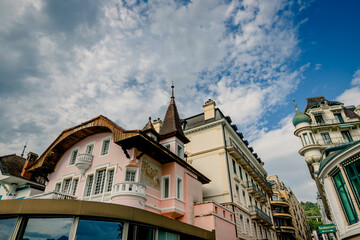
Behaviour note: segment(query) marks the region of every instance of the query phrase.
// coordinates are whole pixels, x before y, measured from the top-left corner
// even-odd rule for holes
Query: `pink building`
[[[35,176],[47,177],[48,181],[44,193],[36,196],[35,198],[48,199],[70,199],[99,202],[122,205],[144,210],[183,222],[210,231],[215,231],[216,239],[235,239],[234,213],[215,202],[203,202],[202,185],[211,182],[208,178],[202,174],[184,160],[184,144],[190,142],[183,133],[173,94],[159,133],[155,130],[150,118],[148,122],[142,130],[125,130],[101,115],[84,123],[63,131],[57,138],[36,161],[27,163],[27,172]]]

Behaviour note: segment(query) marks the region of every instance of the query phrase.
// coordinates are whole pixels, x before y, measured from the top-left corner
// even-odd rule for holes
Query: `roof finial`
[[[172,87],[171,85],[172,90],[172,94],[171,98],[174,98],[174,82],[172,80]]]
[[[149,116],[149,121],[151,124],[151,116]]]
[[[294,105],[297,111],[299,111],[298,108],[297,104],[296,103],[294,97],[293,99]]]
[[[22,152],[20,156],[23,157],[24,155],[25,150],[27,146],[28,140],[27,140],[25,144]]]

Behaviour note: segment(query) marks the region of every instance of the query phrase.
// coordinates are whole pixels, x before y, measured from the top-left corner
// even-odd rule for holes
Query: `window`
[[[240,196],[239,187],[236,183],[235,187],[236,189],[236,193],[238,197],[238,201],[240,202]]]
[[[73,218],[28,218],[26,226],[24,232],[21,233],[19,239],[69,239],[70,232],[72,224],[74,220]]]
[[[177,148],[177,155],[182,158],[183,157],[183,153],[182,146],[178,145]]]
[[[239,172],[241,181],[243,178],[242,173],[242,169],[239,165]]]
[[[88,175],[87,180],[85,195],[86,196],[90,196],[91,194],[92,187],[93,181],[93,175]]]
[[[241,224],[242,232],[246,234],[245,225],[244,219],[242,214],[240,214],[240,218]]]
[[[110,138],[107,138],[103,140],[102,145],[101,152],[101,156],[106,155],[109,153],[110,142]]]
[[[322,115],[318,115],[314,117],[316,118],[315,119],[318,125],[322,125],[326,123],[324,121]]]
[[[310,136],[313,143],[313,144],[317,144],[316,143],[314,140],[313,135],[310,131]]]
[[[165,148],[169,150],[170,150],[170,144],[168,144],[164,145]]]
[[[353,140],[351,135],[349,131],[343,131],[341,132],[343,137],[346,143],[347,142],[348,144],[348,142],[352,142]]]
[[[105,182],[105,178],[106,174],[105,176],[106,170],[105,169],[97,171],[96,175],[95,190],[95,194],[103,193],[104,186]]]
[[[246,178],[246,182],[248,189],[249,187],[248,174],[246,173],[245,174]]]
[[[344,121],[342,117],[341,113],[338,113],[334,114],[337,124],[338,123],[344,123]]]
[[[78,152],[78,149],[80,148],[76,148],[71,151],[69,165],[74,165],[75,163]]]
[[[112,170],[108,170],[108,176],[107,187],[106,191],[109,192],[112,190],[113,183],[114,173],[114,169],[110,169]]]
[[[357,161],[350,164],[345,167],[347,175],[349,179],[350,184],[358,203],[359,206],[360,204],[360,161]]]
[[[77,178],[73,180],[72,188],[71,193],[73,195],[77,194],[76,193],[77,188],[79,179]]]
[[[1,239],[12,239],[11,237],[15,228],[18,218],[16,217],[12,218],[4,218],[0,219],[0,225]]]
[[[183,182],[181,178],[177,177],[177,189],[176,189],[177,191],[176,198],[180,200],[184,199],[183,198]]]
[[[307,134],[303,134],[304,142],[305,140],[305,145],[310,145],[310,143],[309,138]]]
[[[234,174],[236,174],[236,162],[233,160],[232,159],[233,169]]]
[[[330,144],[332,144],[331,137],[330,139],[329,133],[321,133],[321,136],[323,140],[325,145]]]
[[[350,197],[349,192],[342,175],[340,171],[333,176],[333,181],[340,201],[345,215],[350,225],[351,225],[358,222],[358,217],[356,212],[352,201]]]
[[[86,145],[86,149],[85,153],[89,154],[93,154],[94,147],[94,143],[89,143],[91,144]]]
[[[60,182],[55,184],[55,188],[54,191],[56,192],[60,192],[61,187],[61,183]]]
[[[168,176],[164,176],[162,180],[162,197],[165,198],[165,199],[170,197],[170,177]]]
[[[76,232],[76,236],[75,239],[77,240],[100,239],[124,239],[122,238],[123,232],[123,228],[124,224],[121,222],[99,221],[94,220],[80,219],[78,225]],[[101,229],[101,232],[96,230]]]
[[[137,169],[135,168],[127,168],[126,170],[125,181],[130,181],[134,182],[136,178]]]
[[[177,240],[179,239],[178,234],[169,232],[165,232],[160,230],[158,232],[158,240]]]
[[[273,202],[274,201],[280,200],[279,199],[277,195],[273,195],[272,198]]]
[[[246,200],[245,193],[244,189],[242,192],[245,205],[246,205]]]
[[[63,183],[62,193],[68,194],[69,192],[71,180],[71,178],[69,179],[65,179]]]

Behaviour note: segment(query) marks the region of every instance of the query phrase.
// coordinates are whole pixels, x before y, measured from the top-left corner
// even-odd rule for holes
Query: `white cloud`
[[[360,69],[359,69],[353,74],[353,78],[351,82],[352,85],[360,85]]]
[[[337,100],[344,103],[346,105],[354,105],[356,106],[360,104],[360,69],[359,69],[353,74],[353,78],[351,82],[351,83],[354,87],[345,90],[342,94],[337,97]]]
[[[322,64],[315,64],[315,68],[313,69],[317,70],[320,70],[322,66]]]
[[[284,182],[287,187],[291,188],[299,201],[309,201],[314,202],[317,190],[314,182],[311,178],[304,158],[297,153],[301,146],[300,140],[293,134],[295,129],[292,123],[293,115],[290,115],[280,121],[279,127],[269,131],[261,133],[259,138],[258,138],[251,143],[258,154],[261,157],[265,164],[264,166],[268,173],[268,175],[278,175],[280,180]]]

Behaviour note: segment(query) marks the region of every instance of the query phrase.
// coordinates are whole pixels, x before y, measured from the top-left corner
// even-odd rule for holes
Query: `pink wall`
[[[226,208],[220,205],[213,202],[206,202],[204,203],[196,204],[194,208],[194,222],[196,226],[206,229],[210,231],[215,230],[216,235],[216,239],[225,239],[229,240],[236,239],[235,225],[234,220],[234,214]]]

